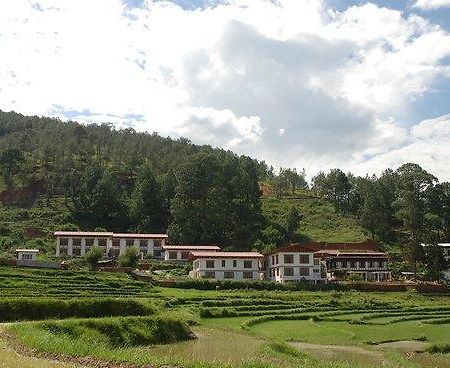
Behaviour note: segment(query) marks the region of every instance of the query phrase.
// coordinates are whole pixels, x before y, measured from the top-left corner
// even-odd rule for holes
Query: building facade
[[[194,251],[190,253],[189,258],[193,263],[193,269],[190,273],[190,277],[196,279],[205,278],[217,280],[238,280],[243,281],[260,280],[263,276],[261,269],[261,263],[265,257],[261,254],[256,252],[217,252]]]
[[[165,261],[183,261],[187,262],[190,253],[195,251],[199,251],[214,252],[220,251],[220,247],[213,245],[163,245],[162,249],[164,257],[163,257]]]
[[[138,248],[142,258],[148,256],[155,258],[161,258],[162,254],[162,248],[165,244],[167,238],[167,234],[139,234],[123,233],[101,232],[80,232],[58,231],[53,234],[56,238],[56,257],[67,256],[83,256],[89,251],[91,247],[96,246],[100,247],[104,252],[105,258],[111,259],[115,259],[120,255],[124,254],[127,248],[134,246]]]
[[[33,261],[37,261],[38,253],[39,255],[39,250],[37,249],[16,249],[15,252],[16,252],[17,260],[20,261],[24,261],[28,262]]]
[[[314,251],[306,247],[302,247],[298,245],[291,245],[285,247],[279,248],[266,255],[266,258],[263,266],[266,279],[271,281],[283,283],[298,281],[304,281],[312,283],[322,283],[326,282],[326,272],[324,266],[319,258],[315,256]]]

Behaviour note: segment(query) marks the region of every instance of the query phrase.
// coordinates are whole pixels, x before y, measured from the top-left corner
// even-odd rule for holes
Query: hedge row
[[[0,299],[0,321],[40,320],[54,318],[86,317],[125,316],[151,315],[156,312],[157,308],[153,305],[136,300],[130,299],[96,298],[82,299],[69,299],[63,300],[59,299],[35,298],[29,299],[21,298],[15,299]]]

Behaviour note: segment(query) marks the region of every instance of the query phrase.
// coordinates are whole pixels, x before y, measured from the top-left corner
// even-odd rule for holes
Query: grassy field
[[[296,197],[286,198],[263,198],[262,203],[263,213],[266,218],[275,222],[283,223],[283,218],[290,207],[296,207],[299,212],[303,217],[297,233],[300,237],[306,240],[338,242],[353,242],[366,240],[368,236],[364,231],[357,219],[337,212],[332,204],[322,199],[315,197],[310,193],[305,192]]]
[[[423,295],[416,293],[364,293],[352,291],[335,292],[285,291],[192,290],[152,287],[134,281],[124,275],[84,273],[85,278],[94,285],[97,281],[106,290],[109,280],[114,279],[119,290],[130,284],[141,290],[129,299],[123,290],[114,300],[132,301],[151,309],[143,309],[140,316],[94,318],[84,319],[57,319],[32,322],[18,322],[4,327],[24,345],[33,349],[35,357],[19,357],[8,347],[8,339],[0,344],[0,368],[17,367],[12,363],[21,359],[25,368],[31,359],[44,367],[63,367],[42,357],[58,359],[63,356],[73,363],[85,363],[90,359],[100,365],[103,361],[141,365],[190,367],[194,368],[217,367],[267,368],[284,367],[320,368],[327,367],[428,367],[449,368],[450,355],[439,353],[446,350],[450,341],[450,295]],[[21,287],[27,297],[0,297],[0,304],[13,301],[39,304],[42,298],[36,298],[37,293],[26,293],[27,288],[39,286],[24,283]],[[21,273],[24,279],[28,275],[36,284],[48,282],[46,273],[41,281],[37,271],[2,269],[3,275]],[[51,271],[53,279],[69,281],[83,273]],[[56,305],[63,299],[67,299],[72,289],[66,289],[65,298],[55,295],[46,298]],[[73,298],[101,303],[101,297],[90,298]],[[197,338],[191,340],[191,330]]]

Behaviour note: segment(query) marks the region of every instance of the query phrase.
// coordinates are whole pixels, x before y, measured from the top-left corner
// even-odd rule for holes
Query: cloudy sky
[[[370,2],[359,0],[186,0],[161,1],[137,0],[1,0],[0,5],[0,110],[37,115],[52,116],[84,122],[111,122],[117,125],[174,137],[184,136],[196,143],[209,144],[261,159],[275,166],[305,168],[309,177],[320,170],[338,167],[360,174],[377,173],[388,167],[395,168],[406,162],[416,162],[443,180],[450,180],[450,0],[387,0]]]

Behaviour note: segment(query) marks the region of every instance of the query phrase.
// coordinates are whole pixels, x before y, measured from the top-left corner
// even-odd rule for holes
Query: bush
[[[93,299],[72,299],[66,300],[58,299],[38,298],[26,299],[19,298],[17,299],[0,299],[0,321],[4,322],[9,321],[30,320],[34,320],[54,318],[87,317],[121,316],[132,315],[148,315],[156,313],[157,308],[153,305],[132,299],[115,299],[111,298]]]
[[[129,267],[133,269],[137,267],[140,257],[140,252],[138,248],[134,246],[127,248],[124,254],[119,257],[119,263],[121,267]]]
[[[450,344],[433,344],[426,349],[427,352],[432,353],[439,353],[446,354],[450,353]]]
[[[103,250],[98,246],[94,246],[86,253],[85,257],[86,261],[89,265],[92,271],[97,269],[98,260],[99,261],[102,259],[103,255]]]

